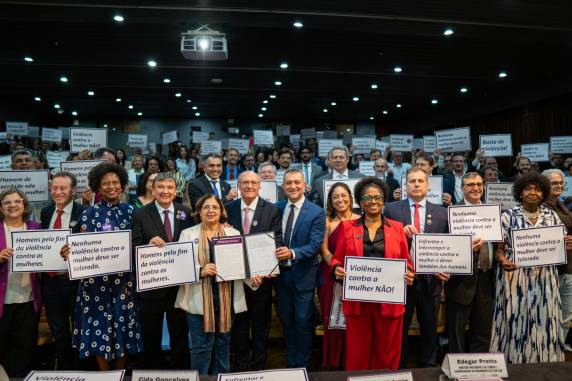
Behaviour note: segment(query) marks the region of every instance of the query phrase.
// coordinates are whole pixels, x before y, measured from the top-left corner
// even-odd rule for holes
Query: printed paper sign
[[[413,149],[418,150],[422,150],[424,149],[424,145],[423,138],[415,138],[413,141]]]
[[[15,188],[24,192],[27,195],[29,202],[46,201],[50,200],[49,191],[48,170],[20,170],[16,171],[8,170],[10,171],[5,170],[0,172],[0,192],[10,188]]]
[[[435,136],[423,136],[423,150],[428,153],[433,153],[436,149],[436,140]]]
[[[276,128],[276,136],[289,136],[291,133],[291,126],[289,125],[277,125]]]
[[[139,370],[133,369],[132,374],[131,380],[134,381],[199,381],[199,375],[197,370],[182,370],[178,371],[168,370]],[[60,380],[63,381],[75,381],[75,380]],[[79,381],[83,380],[76,380]]]
[[[67,243],[70,247],[68,259],[68,269],[70,280],[101,276],[123,272],[130,272],[132,268],[131,263],[131,230],[122,230],[114,231],[110,230],[90,233],[80,233],[67,236]]]
[[[568,197],[572,196],[572,176],[565,176],[564,179],[564,187],[562,195],[562,197]]]
[[[327,139],[337,139],[337,131],[325,130],[327,131],[322,131],[322,138]]]
[[[372,161],[367,161],[363,160],[359,162],[359,173],[364,176],[375,176],[374,163],[376,162]]]
[[[277,185],[276,181],[261,181],[260,184],[259,197],[271,203],[276,203],[277,201]]]
[[[414,135],[391,134],[390,137],[391,151],[411,152],[413,148]]]
[[[467,234],[461,235],[439,234],[417,234],[413,236],[413,246],[415,274],[426,274],[445,273],[461,275],[473,274],[473,264],[472,241],[471,236]]]
[[[122,381],[126,370],[102,371],[63,371],[59,370],[57,371],[31,371],[26,377],[24,381],[90,381]]]
[[[426,197],[429,202],[439,205],[443,205],[443,176],[439,175],[435,175],[433,176],[429,176],[429,183],[428,192]],[[401,199],[403,200],[407,198],[406,183],[406,176],[401,178]]]
[[[480,237],[486,242],[499,242],[503,241],[501,218],[501,207],[497,204],[495,205],[481,204],[479,205],[463,205],[449,206],[448,210],[449,216],[449,230],[450,234],[469,234],[475,237]]]
[[[343,142],[342,139],[322,139],[318,141],[318,156],[321,156],[326,157],[331,149],[338,147],[343,146]]]
[[[349,300],[378,303],[399,304],[406,304],[406,287],[405,276],[407,263],[405,259],[397,259],[375,258],[346,256],[344,268],[346,272],[343,291],[343,300]]]
[[[0,156],[0,170],[10,170],[11,168],[11,155],[8,155],[4,156]]]
[[[512,142],[512,134],[493,134],[491,135],[480,135],[480,146],[484,151],[484,156],[487,157],[513,157]]]
[[[200,149],[201,155],[207,155],[212,153],[216,154],[220,154],[222,150],[222,143],[223,142],[219,141],[209,140],[211,141],[202,141]]]
[[[61,143],[62,139],[62,130],[61,130],[57,128],[49,128],[43,127],[42,130],[42,135],[41,137],[42,141],[47,142],[52,142]]]
[[[412,372],[400,372],[398,373],[387,373],[371,375],[363,376],[351,376],[347,378],[347,381],[413,381]]]
[[[196,269],[195,260],[195,250],[193,242],[179,242],[177,243],[168,243],[163,247],[158,247],[154,245],[146,245],[136,247],[137,292],[141,292],[161,288],[190,283],[197,283],[199,280],[199,274],[192,269]]]
[[[283,183],[283,179],[286,171],[284,170],[277,170],[276,181],[277,185],[282,186]]]
[[[68,127],[58,127],[62,132],[62,139],[69,139],[70,137],[70,128]]]
[[[520,268],[563,264],[567,262],[565,238],[565,227],[562,225],[542,227],[523,229],[518,229],[512,230],[513,262]]]
[[[28,134],[28,123],[26,122],[6,122],[6,131],[7,133],[12,135],[13,136],[27,136]]]
[[[374,147],[380,150],[382,154],[387,150],[387,146],[390,144],[387,142],[385,142],[377,139],[375,144],[377,145]]]
[[[253,130],[253,134],[254,142],[255,145],[267,145],[272,146],[274,143],[273,132],[270,130]]]
[[[459,379],[465,377],[471,379],[493,377],[508,378],[508,373],[505,358],[503,353],[465,353],[461,354],[447,354],[443,362],[442,369],[448,378],[454,379]]]
[[[60,167],[60,163],[66,160],[69,155],[69,151],[47,151],[46,155],[49,169],[50,168],[55,168]]]
[[[293,134],[291,135],[290,136],[290,143],[294,145],[295,146],[299,146],[301,138],[300,139],[300,134]]]
[[[550,147],[549,148],[549,143],[539,143],[537,144],[525,144],[521,145],[521,155],[528,158],[530,161],[537,162],[545,162],[550,160],[548,155]]]
[[[437,148],[444,152],[448,152],[471,151],[470,127],[464,127],[458,128],[445,130],[435,131],[436,143]]]
[[[355,195],[354,191],[355,185],[359,182],[360,178],[355,178],[357,179],[335,180],[323,180],[324,182],[324,209],[326,206],[327,200],[327,196],[330,190],[333,185],[339,182],[344,183],[349,187],[353,195],[354,193]],[[354,200],[353,203],[353,208],[360,208],[360,207]]]
[[[303,141],[305,141],[308,139],[317,137],[316,136],[316,129],[314,128],[307,128],[305,129],[301,129],[300,133],[302,142]]]
[[[217,271],[217,282],[225,281],[246,279],[246,269],[244,247],[244,240],[242,236],[235,237],[228,237],[213,239],[212,251]]]
[[[342,301],[343,287],[340,283],[336,282],[334,284],[333,290],[332,305],[329,318],[329,329],[342,329],[342,330],[346,329],[346,321],[345,316],[343,312],[343,303]]]
[[[490,182],[486,183],[485,192],[485,199],[487,204],[500,204],[503,210],[510,209],[518,204],[513,196],[512,191],[513,184],[505,182]]]
[[[129,134],[128,137],[128,142],[127,142],[130,148],[147,148],[148,142],[148,136],[143,134]]]
[[[9,137],[7,135],[9,134],[6,132],[0,132],[0,140],[5,140]]]
[[[353,154],[363,154],[367,156],[369,156],[369,151],[370,153],[371,149],[375,148],[375,138],[354,137],[353,139],[352,137],[352,143],[354,147]]]
[[[101,128],[102,129],[90,128],[72,128],[70,130],[70,136],[69,140],[70,148],[70,152],[77,153],[85,149],[95,152],[97,149],[107,147],[108,142],[107,137],[107,129]]]
[[[242,155],[247,154],[249,151],[249,140],[247,139],[238,139],[230,138],[232,139],[228,139],[228,149],[234,148],[235,149]]]
[[[572,153],[572,136],[554,136],[550,138],[550,149],[553,154],[565,154]]]
[[[176,142],[179,140],[178,137],[178,131],[176,130],[172,130],[174,131],[163,132],[161,133],[162,139],[162,144],[166,145],[172,143]]]
[[[195,143],[202,143],[209,140],[210,135],[208,132],[194,131],[192,133],[192,142]]]
[[[99,164],[107,162],[103,160],[83,160],[81,161],[65,161],[60,163],[60,167],[61,171],[66,171],[71,173],[75,175],[77,180],[77,185],[76,192],[81,193],[87,189],[88,185],[88,176],[91,169]]]
[[[60,230],[34,230],[18,231],[12,232],[12,245],[14,252],[12,258],[12,272],[67,272],[67,264],[60,255],[60,250],[66,243],[66,236],[71,234],[71,229],[64,229]]]
[[[259,371],[235,373],[221,374],[218,375],[217,381],[308,381],[309,379],[305,368],[292,368],[288,369],[283,369]]]
[[[28,136],[37,138],[40,137],[40,127],[36,126],[28,126]]]

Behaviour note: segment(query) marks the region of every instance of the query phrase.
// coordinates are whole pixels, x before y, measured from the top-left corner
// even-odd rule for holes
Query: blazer
[[[332,171],[316,179],[312,185],[312,189],[309,198],[315,203],[319,206],[323,208],[324,200],[327,195],[324,195],[324,180],[333,180],[333,171]],[[364,176],[356,171],[348,170],[348,178],[352,179],[353,178],[360,178]]]
[[[313,163],[311,163],[310,168],[311,166],[311,170],[310,183],[307,185],[311,185],[314,184],[315,180],[323,176],[324,174],[322,167],[317,165]],[[300,164],[302,172],[304,172],[304,163],[301,162]]]
[[[205,175],[201,175],[201,176],[189,182],[188,193],[192,209],[195,210],[197,201],[204,195],[213,193],[213,189],[211,184]],[[219,178],[221,190],[222,191],[221,198],[224,203],[224,198],[227,196],[231,189],[231,187],[222,177]]]
[[[448,224],[448,216],[447,209],[443,207],[427,201],[426,206],[427,210],[425,215],[424,230],[425,233],[442,233],[447,234],[449,233]],[[384,215],[389,218],[400,222],[404,225],[412,225],[410,208],[408,199],[389,203],[384,207]],[[434,277],[429,277],[429,284],[430,290],[433,296],[440,295],[442,288],[442,282]],[[412,240],[408,239],[409,248]]]
[[[295,257],[292,261],[292,272],[295,282],[297,290],[302,291],[308,291],[314,289],[318,284],[318,277],[319,259],[318,257],[324,237],[325,229],[325,214],[324,209],[317,206],[305,198],[295,224],[292,229],[292,233],[290,241],[290,247],[295,253]],[[280,220],[283,216],[287,201],[281,201],[277,204],[280,210]],[[282,278],[278,277],[278,286]]]
[[[228,180],[230,179],[227,172],[228,168],[229,167],[225,165],[222,170],[221,177],[221,179]],[[236,168],[236,175],[234,180],[238,180],[238,176],[244,171],[246,170],[239,165],[237,165]]]
[[[0,263],[0,319],[3,314],[4,303],[8,284],[8,275],[10,271],[9,265],[9,261],[5,261],[4,263]],[[31,279],[32,295],[34,310],[37,315],[39,311],[42,303],[39,279],[39,273],[31,273],[30,275]],[[0,251],[7,247],[4,225],[2,220],[0,220]],[[34,221],[25,221],[28,230],[39,230],[41,225]]]
[[[167,238],[165,228],[154,201],[134,211],[135,212],[133,217],[132,240],[133,254],[136,255],[135,247],[143,245],[148,245],[151,238],[158,236],[167,242]],[[174,203],[175,215],[170,217],[174,219],[174,226],[172,242],[177,242],[182,231],[192,225],[191,212],[189,208],[178,203]],[[169,287],[153,290],[138,293],[141,299],[154,300],[159,300],[170,296],[174,298],[176,291],[176,287]]]
[[[78,233],[80,229],[79,219],[86,207],[76,202],[73,202],[69,226],[73,233]],[[40,218],[41,222],[41,229],[49,229],[49,225],[54,212],[56,207],[54,202],[52,204],[42,209]]]
[[[250,234],[273,232],[277,248],[282,245],[282,226],[280,212],[276,205],[266,201],[259,197],[255,211],[253,216],[251,216],[251,223]],[[244,234],[242,223],[241,204],[241,199],[237,199],[225,205],[228,217],[228,223],[231,225],[242,234]]]
[[[340,237],[330,267],[333,270],[336,265],[344,265],[344,258],[347,256],[363,256],[363,239],[364,233],[363,220],[359,219],[342,222]],[[401,223],[385,217],[383,225],[385,242],[385,258],[407,259],[407,268],[412,270],[413,266],[408,255],[408,248],[407,239]],[[396,317],[404,314],[405,310],[405,305],[380,303],[381,315],[387,317]],[[345,315],[360,315],[361,303],[353,301],[343,301],[343,310]]]

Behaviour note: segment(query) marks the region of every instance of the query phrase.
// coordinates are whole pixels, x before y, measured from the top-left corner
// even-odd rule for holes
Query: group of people
[[[364,176],[352,162],[355,158],[347,147],[333,147],[325,158],[314,157],[314,146],[301,146],[297,164],[291,148],[265,151],[241,161],[238,151],[231,149],[223,156],[211,153],[197,163],[183,145],[168,159],[166,168],[160,156],[135,154],[127,171],[124,160],[112,149],[99,149],[92,157],[105,161],[89,171],[89,190],[76,196],[77,178],[69,172],[53,172],[50,187],[52,202],[40,209],[38,223],[31,218],[35,208],[22,190],[13,187],[0,193],[0,363],[11,376],[23,375],[30,369],[40,309],[44,304],[60,369],[78,368],[78,358],[95,358],[100,370],[125,368],[128,356],[141,353],[145,368],[196,369],[202,374],[265,369],[274,295],[284,337],[284,348],[288,367],[311,366],[316,314],[314,295],[318,291],[319,311],[323,322],[322,365],[330,369],[398,369],[412,364],[407,354],[417,353],[418,366],[436,366],[439,359],[438,311],[445,296],[448,352],[503,352],[510,363],[564,361],[565,340],[572,318],[572,236],[566,235],[567,265],[519,268],[514,264],[511,230],[564,224],[568,233],[572,227],[572,213],[562,197],[565,175],[559,164],[540,173],[532,169],[529,160],[519,156],[515,162],[516,173],[512,179],[516,206],[502,211],[503,242],[494,245],[483,237],[473,237],[473,275],[415,275],[411,251],[412,235],[426,233],[449,233],[446,205],[482,204],[485,184],[504,178],[494,159],[477,154],[472,162],[465,154],[413,153],[409,164],[402,153],[374,150],[369,154],[376,176]],[[200,282],[136,293],[134,271],[70,281],[67,273],[11,273],[13,231],[70,228],[74,233],[132,230],[132,248],[147,244],[162,246],[169,242],[194,242],[196,252],[195,272]],[[404,259],[406,263],[407,304],[395,304],[343,301],[346,330],[328,329],[334,290],[343,284],[345,256]],[[273,232],[280,274],[230,281],[218,281],[211,240],[221,237]],[[439,172],[443,177],[442,206],[428,201],[429,177]],[[32,154],[24,149],[12,153],[12,170],[32,169]],[[170,330],[170,363],[161,363],[163,316]],[[259,196],[262,181],[278,181],[275,204]],[[408,333],[415,312],[419,323],[420,341],[414,350],[407,347]],[[347,179],[359,179],[353,190],[345,183]],[[60,253],[66,260],[71,249],[65,245]],[[335,183],[328,189],[324,186],[327,179]],[[92,156],[82,152],[80,159]]]

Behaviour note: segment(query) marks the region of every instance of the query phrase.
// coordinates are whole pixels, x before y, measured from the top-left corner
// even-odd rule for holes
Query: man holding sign
[[[170,368],[181,369],[187,369],[189,356],[188,349],[188,329],[185,311],[174,307],[179,287],[173,286],[139,293],[141,312],[141,327],[144,343],[145,366],[149,369],[161,369],[161,347],[163,320],[163,315],[166,314],[170,337],[172,360]],[[191,209],[172,201],[175,199],[177,188],[176,180],[169,173],[159,173],[153,181],[153,195],[156,200],[137,210],[133,219],[133,247],[150,244],[160,246],[164,246],[166,242],[178,242],[181,231],[191,226]]]

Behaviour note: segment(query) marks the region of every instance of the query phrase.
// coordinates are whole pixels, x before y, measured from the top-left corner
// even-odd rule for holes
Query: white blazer
[[[181,285],[176,298],[175,307],[180,308],[191,314],[195,314],[204,315],[202,291],[203,279],[198,283]],[[242,280],[235,280],[233,286],[233,293],[232,298],[234,313],[239,313],[247,311],[244,289]],[[180,235],[179,242],[198,242],[200,231],[200,225],[195,225],[182,231]],[[224,228],[226,236],[233,236],[240,235],[239,231],[233,228]],[[198,278],[200,278],[200,266],[197,255],[195,258],[195,270]],[[245,279],[244,283],[252,288],[249,279]]]

